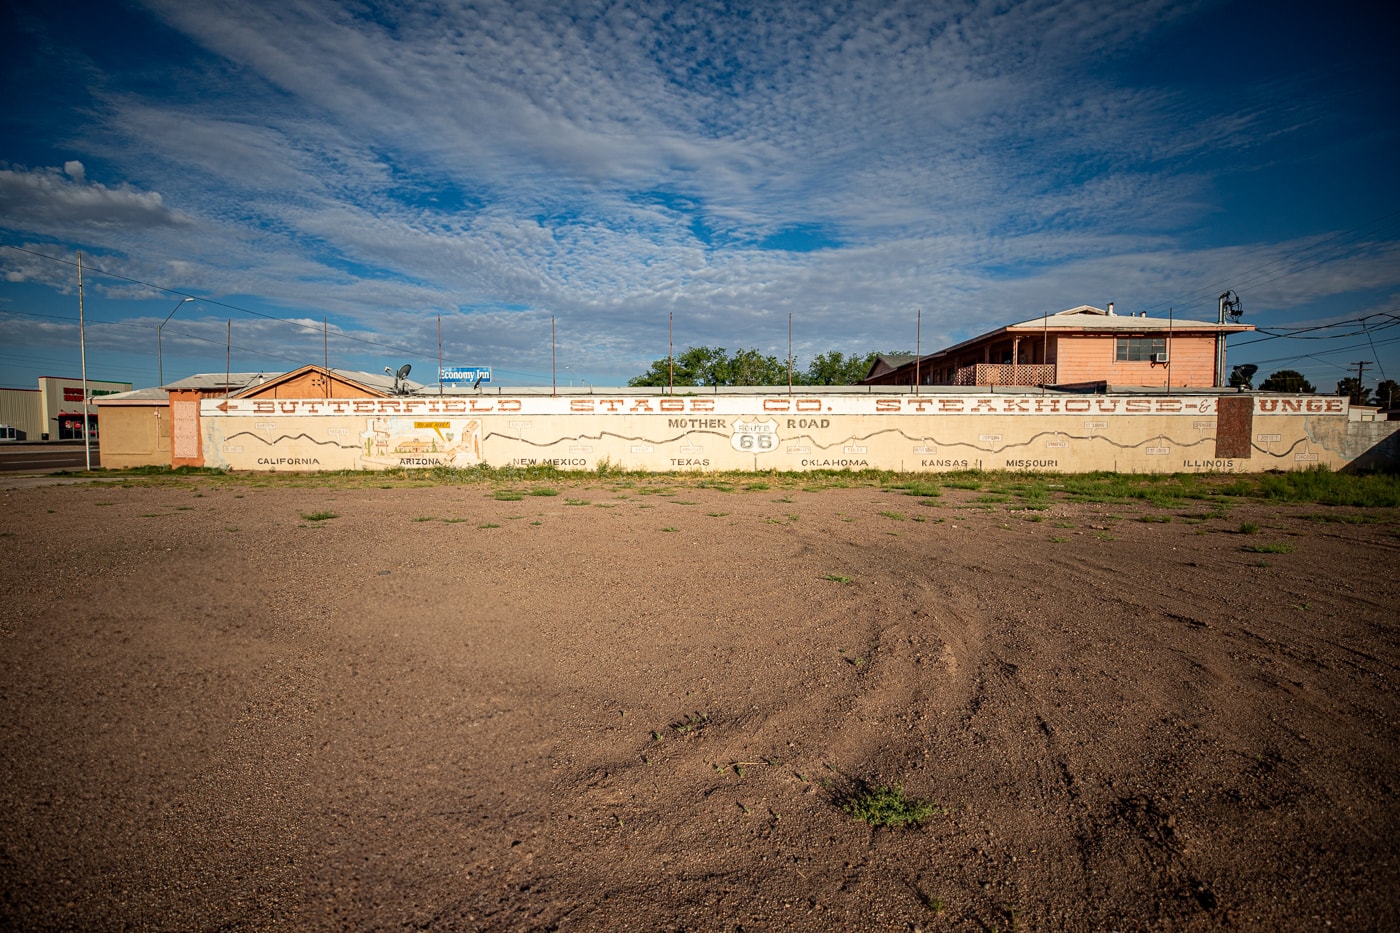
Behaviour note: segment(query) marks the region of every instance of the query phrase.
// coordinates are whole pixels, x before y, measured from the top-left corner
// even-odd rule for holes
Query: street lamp
[[[195,299],[187,297],[180,300],[157,329],[158,345],[158,372],[159,386],[164,387],[163,372],[163,362],[161,350],[161,331],[165,325],[184,303],[194,301]]]

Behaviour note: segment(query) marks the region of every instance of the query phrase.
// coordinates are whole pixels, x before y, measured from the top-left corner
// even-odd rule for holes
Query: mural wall
[[[202,401],[200,415],[205,465],[237,470],[313,470],[553,465],[561,469],[593,470],[603,463],[631,470],[747,470],[886,469],[911,472],[969,469],[1057,471],[1188,472],[1250,472],[1324,465],[1338,470],[1367,452],[1376,434],[1359,450],[1345,398],[1234,396],[781,395],[738,396],[498,396],[376,399],[240,399]]]

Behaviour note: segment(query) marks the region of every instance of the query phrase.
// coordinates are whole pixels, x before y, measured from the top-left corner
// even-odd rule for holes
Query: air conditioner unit
[[[1155,363],[1167,363],[1169,359],[1168,354],[1164,352],[1160,352],[1152,354],[1152,361]]]

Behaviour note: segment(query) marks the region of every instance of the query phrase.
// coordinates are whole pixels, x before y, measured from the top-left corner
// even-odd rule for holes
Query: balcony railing
[[[958,367],[953,384],[960,386],[1033,386],[1054,384],[1056,380],[1056,366],[1052,364],[977,364],[972,366]]]

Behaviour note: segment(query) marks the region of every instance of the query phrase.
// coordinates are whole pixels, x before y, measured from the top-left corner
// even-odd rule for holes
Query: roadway
[[[81,443],[42,443],[38,444],[18,443],[0,444],[0,472],[16,472],[45,473],[63,471],[84,470],[86,466],[84,447]],[[91,464],[94,469],[100,466],[99,448],[95,443],[91,448]]]

